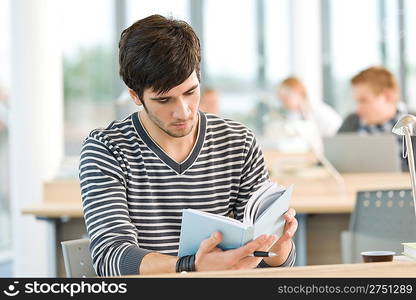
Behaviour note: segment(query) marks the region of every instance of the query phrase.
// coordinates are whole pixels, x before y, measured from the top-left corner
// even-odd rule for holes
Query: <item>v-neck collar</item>
[[[198,135],[194,146],[190,154],[186,159],[186,160],[180,163],[177,162],[169,156],[166,153],[149,135],[139,119],[139,112],[132,113],[132,118],[133,124],[137,132],[141,138],[152,151],[167,165],[179,174],[183,174],[186,170],[190,168],[197,158],[202,148],[204,142],[206,130],[206,118],[205,113],[199,112],[199,122]]]

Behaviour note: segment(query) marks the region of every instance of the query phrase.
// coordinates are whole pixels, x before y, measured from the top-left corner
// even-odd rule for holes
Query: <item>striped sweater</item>
[[[79,174],[85,222],[90,239],[90,249],[95,270],[99,276],[109,276],[137,274],[142,258],[149,252],[154,251],[171,255],[177,255],[181,223],[182,209],[191,208],[222,215],[233,214],[236,219],[242,220],[245,205],[250,196],[268,176],[261,151],[257,144],[253,133],[240,123],[222,119],[210,114],[199,113],[199,124],[197,140],[193,149],[185,161],[178,163],[170,158],[152,139],[147,133],[136,112],[123,120],[112,122],[107,128],[93,130],[85,140],[80,154]]]

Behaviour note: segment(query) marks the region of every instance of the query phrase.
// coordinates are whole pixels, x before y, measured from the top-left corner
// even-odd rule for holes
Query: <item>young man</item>
[[[182,209],[193,208],[223,215],[232,214],[241,221],[246,202],[251,195],[268,177],[262,154],[251,131],[239,123],[198,112],[200,97],[200,45],[197,36],[187,23],[154,15],[138,21],[122,32],[119,47],[120,74],[127,86],[132,99],[144,108],[121,121],[114,121],[107,128],[93,130],[85,141],[81,152],[80,165],[80,180],[86,226],[91,241],[90,248],[95,269],[99,276],[177,272],[182,270],[197,271],[253,268],[259,266],[287,266],[293,264],[295,257],[294,245],[291,239],[297,228],[294,209],[290,209],[285,215],[286,223],[283,236],[276,241],[276,237],[264,235],[237,249],[223,251],[216,246],[223,240],[220,232],[212,233],[211,237],[203,241],[195,255],[180,258],[176,256],[178,251]],[[249,256],[254,250],[273,251],[279,255],[263,259]]]
[[[371,67],[360,72],[351,79],[352,93],[356,101],[357,107],[356,112],[346,117],[338,132],[340,133],[349,132],[358,132],[371,134],[380,133],[392,133],[392,128],[396,123],[407,111],[403,103],[399,103],[399,87],[393,74],[383,67]],[[407,172],[408,168],[407,159],[402,159],[402,170]],[[402,137],[398,135],[398,142],[402,148]],[[415,140],[412,138],[412,144],[415,145]]]

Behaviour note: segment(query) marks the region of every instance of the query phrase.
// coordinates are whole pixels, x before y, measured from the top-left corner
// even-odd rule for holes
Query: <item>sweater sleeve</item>
[[[149,251],[138,246],[137,229],[132,223],[129,215],[126,196],[125,177],[119,161],[116,157],[104,143],[94,138],[88,137],[85,142],[81,151],[79,170],[79,177],[85,223],[90,240],[90,250],[94,267],[98,276],[112,276],[138,274],[141,260]]]
[[[269,178],[268,172],[265,163],[263,154],[253,134],[247,138],[247,144],[246,148],[247,150],[242,171],[239,190],[235,209],[235,213],[236,219],[242,221],[244,215],[244,211],[246,204],[248,200],[251,196],[261,185],[265,181]]]

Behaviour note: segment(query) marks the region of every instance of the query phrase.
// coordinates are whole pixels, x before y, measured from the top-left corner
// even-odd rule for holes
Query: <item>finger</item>
[[[297,230],[298,224],[297,220],[295,219],[294,219],[290,222],[286,223],[284,232],[277,242],[278,243],[280,243],[288,240],[292,238]]]
[[[278,239],[276,235],[272,234],[274,235],[264,235],[264,237],[255,244],[254,243],[252,244],[250,249],[248,249],[248,256],[249,256],[255,251],[268,251],[274,244]]]
[[[297,220],[293,215],[292,217],[289,213],[288,215],[285,215],[285,218],[286,224],[290,224],[294,222],[297,222]]]
[[[260,236],[254,240],[249,242],[243,246],[239,248],[232,250],[231,250],[235,256],[242,258],[248,256],[265,245],[267,243],[269,236],[267,235],[262,235]]]
[[[298,226],[298,222],[295,218],[290,224],[288,230],[288,234],[290,237],[291,239],[294,236],[297,230]]]
[[[263,246],[262,246],[255,250],[260,251],[267,251],[275,244],[278,239],[276,235],[270,235],[268,239],[264,242]]]
[[[292,208],[290,208],[284,215],[284,217],[286,221],[290,221],[294,219],[296,214],[296,211]]]
[[[263,258],[262,257],[246,256],[239,261],[234,266],[234,268],[238,269],[242,269],[253,268],[257,266]],[[270,235],[265,241],[262,246],[254,250],[249,255],[253,253],[255,251],[269,251],[271,247],[275,244],[277,240],[277,236],[275,235]]]
[[[277,236],[275,235],[270,235],[264,240],[263,245],[255,249],[251,249],[248,254],[241,258],[234,266],[235,269],[244,269],[253,268],[257,266],[263,258],[262,257],[258,257],[250,256],[254,251],[268,251],[274,244],[277,240]]]
[[[198,251],[201,253],[208,253],[213,251],[217,249],[217,245],[222,241],[222,234],[218,232],[215,232],[211,234],[211,236],[207,239],[203,240],[201,243]]]

